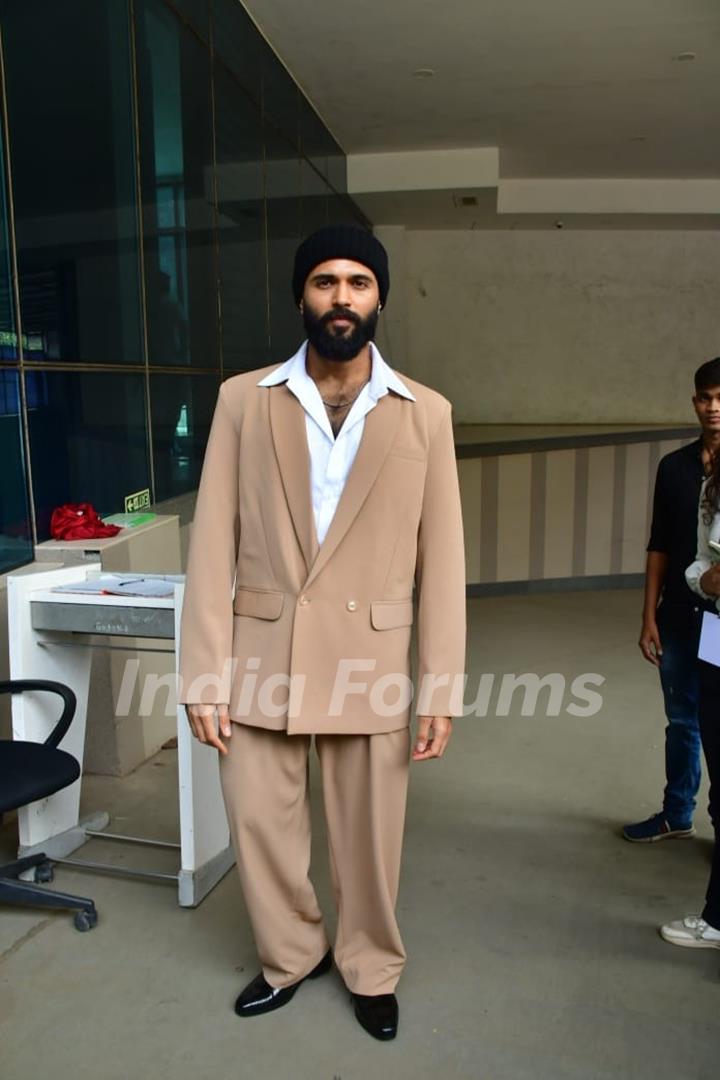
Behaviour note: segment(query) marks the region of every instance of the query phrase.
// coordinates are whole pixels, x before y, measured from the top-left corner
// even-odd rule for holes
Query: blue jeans
[[[660,676],[667,720],[665,748],[666,778],[663,807],[666,816],[672,825],[689,824],[692,820],[701,778],[700,752],[701,748],[698,715],[699,690],[697,653],[702,614],[702,610],[677,605],[661,605],[658,611],[657,623],[663,651],[660,668]]]

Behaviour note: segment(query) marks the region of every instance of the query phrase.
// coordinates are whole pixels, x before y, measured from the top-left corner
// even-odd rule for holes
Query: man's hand
[[[699,583],[700,587],[705,594],[715,597],[720,596],[720,563],[716,563],[700,577]]]
[[[199,704],[195,705],[186,705],[186,712],[193,735],[202,743],[213,746],[222,754],[228,754],[228,748],[219,737],[216,716],[219,723],[220,731],[225,738],[230,738],[232,733],[231,722],[229,716],[229,706],[225,704]]]
[[[452,718],[446,717],[417,716],[418,729],[412,754],[412,761],[420,761],[442,757],[452,733]]]
[[[638,644],[645,659],[656,666],[660,667],[660,662],[663,652],[657,624],[654,618],[646,618],[643,623],[641,634]]]

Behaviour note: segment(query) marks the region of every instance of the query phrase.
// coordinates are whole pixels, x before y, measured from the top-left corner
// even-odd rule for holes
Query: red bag
[[[91,504],[83,503],[79,504],[64,504],[53,511],[50,524],[50,531],[53,539],[62,540],[74,540],[112,537],[121,531],[121,527],[113,524],[104,524]]]

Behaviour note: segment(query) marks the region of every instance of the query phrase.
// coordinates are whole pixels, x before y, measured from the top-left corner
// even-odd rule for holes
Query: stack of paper
[[[175,584],[183,583],[184,579],[183,575],[167,575],[111,574],[107,573],[80,581],[55,586],[52,591],[93,595],[111,595],[164,598],[173,596]]]

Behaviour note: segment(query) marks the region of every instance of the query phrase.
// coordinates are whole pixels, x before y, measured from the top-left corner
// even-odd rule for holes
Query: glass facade
[[[7,124],[0,147],[0,429],[3,467],[0,489],[0,573],[32,558],[32,541],[47,539],[51,509],[64,502],[91,501],[102,515],[124,510],[124,496],[149,487],[155,504],[196,488],[218,385],[227,375],[287,359],[302,334],[290,291],[291,259],[301,235],[328,221],[366,222],[347,194],[345,155],[237,0],[22,0],[0,0],[3,65],[2,95]]]
[[[0,485],[0,569],[10,569],[32,559],[32,543],[22,438],[19,378],[18,371],[0,367],[0,453],[2,457],[2,481]]]
[[[140,364],[143,358],[139,295],[138,248],[135,207],[135,174],[129,25],[123,4],[78,0],[56,5],[46,0],[23,0],[22,4],[7,3],[0,7],[20,298],[25,361]]]
[[[27,370],[25,375],[28,394],[27,414],[33,469],[33,484],[38,533],[47,537],[52,509],[65,502],[91,502],[101,515],[122,511],[124,495],[148,488],[150,478],[146,429],[144,375],[139,372],[96,371],[89,365],[86,371]]]
[[[141,135],[139,147],[148,351],[149,364],[219,368],[216,266],[211,55],[201,40],[187,30],[161,0],[135,0],[139,130]]]
[[[2,466],[0,485],[0,570],[13,568],[33,558],[32,534],[22,424],[21,376],[18,364],[19,355],[13,284],[12,255],[8,223],[6,156],[4,134],[0,141],[0,459]]]

